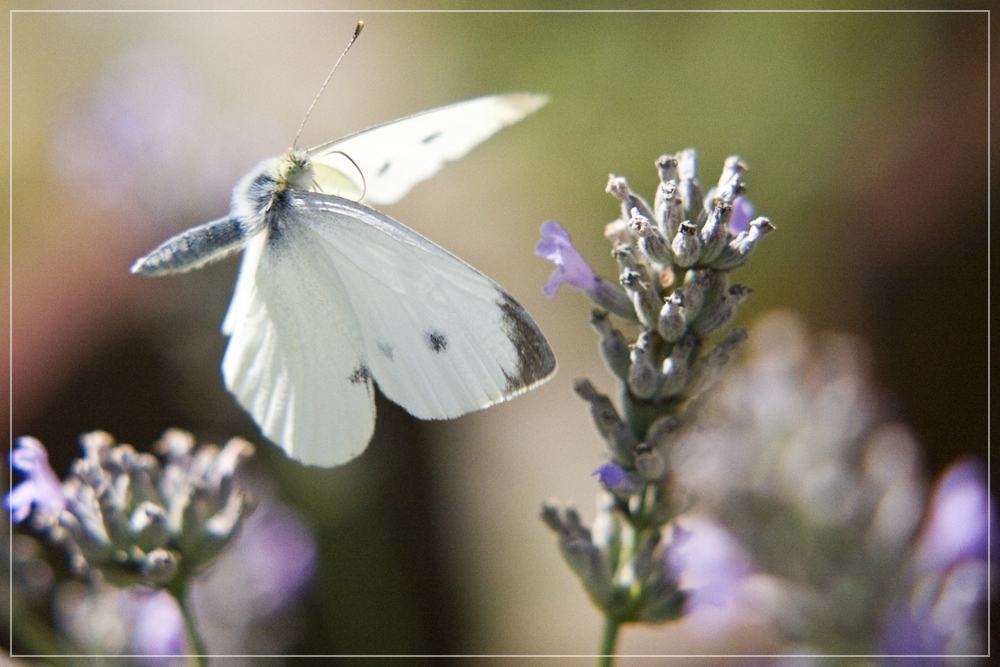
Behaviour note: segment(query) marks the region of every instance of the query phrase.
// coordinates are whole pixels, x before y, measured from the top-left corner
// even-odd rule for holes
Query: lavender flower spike
[[[23,436],[18,439],[16,448],[10,454],[11,467],[24,475],[25,479],[10,491],[5,498],[5,505],[11,513],[12,523],[20,523],[30,515],[33,506],[42,515],[56,514],[66,508],[66,502],[61,483],[49,464],[46,450],[40,441],[29,436]]]
[[[577,249],[573,245],[569,234],[558,222],[549,220],[541,226],[542,239],[536,245],[535,252],[537,256],[552,262],[556,267],[543,290],[548,298],[554,298],[560,286],[564,283],[583,291],[599,306],[608,311],[629,319],[636,319],[635,310],[629,297],[621,287],[599,278]]]

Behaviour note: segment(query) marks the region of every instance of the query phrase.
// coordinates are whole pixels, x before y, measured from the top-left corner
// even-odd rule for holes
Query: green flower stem
[[[182,572],[176,580],[177,584],[170,587],[170,591],[178,601],[183,617],[190,650],[195,659],[195,664],[199,667],[208,667],[208,660],[205,645],[197,629],[197,625],[193,610],[190,605],[190,589],[187,578]]]
[[[597,664],[598,667],[610,667],[613,663],[615,652],[615,648],[620,624],[618,620],[609,615],[605,617],[605,624]]]

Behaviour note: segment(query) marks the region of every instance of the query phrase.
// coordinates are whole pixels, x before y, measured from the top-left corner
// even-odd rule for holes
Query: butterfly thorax
[[[243,177],[233,190],[230,216],[240,221],[250,235],[269,226],[268,219],[274,217],[281,208],[290,190],[307,190],[313,177],[313,169],[306,151],[291,149],[279,157],[265,159]]]

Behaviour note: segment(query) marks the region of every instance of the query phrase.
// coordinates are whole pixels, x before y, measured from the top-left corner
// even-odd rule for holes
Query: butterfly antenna
[[[337,149],[334,153],[338,153],[350,161],[357,171],[362,180],[363,189],[361,194],[357,201],[359,202],[364,199],[364,197],[367,191],[367,183],[363,172],[359,165],[346,153]]]
[[[332,77],[339,64],[360,34],[364,26],[364,21],[359,21],[352,36],[333,66],[308,109],[296,134],[293,143],[293,149],[297,146],[297,142],[307,120],[316,104]]]

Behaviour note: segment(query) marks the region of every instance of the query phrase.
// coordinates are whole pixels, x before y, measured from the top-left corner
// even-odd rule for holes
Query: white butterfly
[[[386,396],[420,419],[451,419],[518,395],[549,379],[556,369],[555,356],[534,322],[517,301],[495,282],[439,246],[382,213],[352,199],[371,204],[392,204],[412,188],[504,127],[539,109],[548,99],[542,95],[519,93],[478,98],[419,113],[307,151],[290,149],[284,156],[263,160],[235,185],[229,215],[174,236],[134,263],[131,272],[153,276],[188,271],[243,249],[244,254],[232,300],[221,329],[230,337],[221,368],[225,384],[270,440],[305,464],[330,466],[343,463],[363,452],[375,428],[374,381]]]

